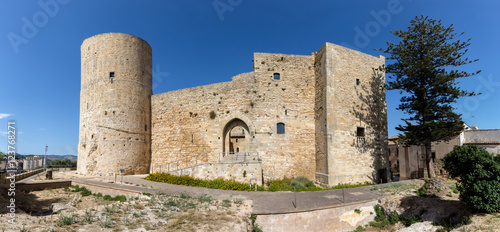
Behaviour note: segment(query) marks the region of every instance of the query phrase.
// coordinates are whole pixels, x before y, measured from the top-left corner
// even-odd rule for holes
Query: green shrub
[[[400,219],[399,215],[395,212],[391,212],[388,216],[387,214],[387,218],[389,222],[389,223],[393,225],[400,221]]]
[[[264,186],[249,185],[248,183],[244,183],[233,180],[226,180],[219,178],[220,179],[209,180],[197,179],[190,176],[178,176],[165,173],[153,173],[144,178],[151,181],[162,182],[180,185],[204,187],[208,188],[243,191],[254,191],[257,186],[257,192],[258,191],[295,191],[292,185],[296,185],[296,191],[315,191],[337,189],[338,186],[327,188],[318,187],[311,181],[305,177],[298,177],[292,180],[292,179],[285,177],[279,179],[269,180],[264,184],[268,187],[266,190]],[[369,183],[363,183],[361,184],[348,184],[344,185],[344,188],[351,188],[370,185]]]
[[[79,189],[80,192],[82,196],[88,196],[92,194],[92,192],[85,187],[83,187]]]
[[[116,201],[125,202],[126,200],[126,196],[122,195],[118,195],[114,197],[113,200]]]
[[[275,191],[293,191],[293,187],[290,186],[290,184],[291,180],[286,177],[281,178],[283,179],[270,180],[267,182],[268,188],[267,190],[270,191],[274,192]]]
[[[385,214],[383,207],[378,204],[374,206],[374,210],[376,214],[376,215],[374,219],[376,220],[371,222],[370,223],[371,226],[380,228],[390,224],[394,225],[395,224],[400,221],[400,217],[399,216],[396,212],[392,212],[388,215]]]
[[[446,231],[451,231],[456,228],[461,227],[461,226],[470,224],[472,222],[470,216],[471,215],[465,215],[459,220],[461,221],[455,221],[454,218],[455,217],[457,216],[457,213],[453,213],[447,217],[446,217],[441,220],[441,226],[443,226],[445,232]]]
[[[458,178],[457,189],[460,194],[460,200],[470,209],[474,211],[491,213],[500,211],[500,174],[500,167],[499,158],[495,157],[484,149],[473,145],[466,145],[464,146],[455,146],[452,152],[446,155],[442,160],[444,164],[444,168],[449,173],[452,178]]]
[[[296,187],[297,191],[299,189],[303,189],[308,188],[315,187],[314,183],[306,177],[302,176],[300,176],[295,178],[291,181],[290,186],[295,187]]]
[[[60,227],[67,225],[70,225],[77,221],[73,214],[69,216],[60,215],[58,219],[56,221],[56,225]]]
[[[342,184],[337,184],[339,185],[328,188],[331,189],[353,188],[372,185],[374,184],[370,183],[359,183],[355,184],[347,183],[342,186]],[[376,190],[379,188],[375,187],[371,190]]]
[[[417,195],[422,197],[426,197],[427,195],[428,184],[426,182],[422,187],[418,189],[416,193],[417,193]]]
[[[238,182],[234,180],[225,180],[220,178],[212,180],[206,180],[198,179],[188,176],[178,176],[165,173],[155,173],[148,175],[145,179],[152,181],[163,182],[180,185],[193,186],[203,187],[216,189],[235,190],[246,191],[255,190],[255,184],[251,186],[249,184]],[[263,189],[262,187],[258,187],[258,190],[262,191]]]
[[[402,224],[403,224],[407,227],[413,224],[418,222],[422,222],[421,217],[416,215],[414,216],[413,216],[408,219],[401,218],[401,220]]]
[[[126,196],[122,195],[118,195],[114,197],[109,196],[111,195],[106,195],[102,197],[104,198],[102,199],[109,201],[116,201],[125,202],[126,200]]]
[[[386,220],[386,216],[384,211],[382,207],[383,206],[381,206],[377,204],[377,205],[374,206],[374,210],[376,214],[375,219],[375,221],[380,221],[378,222]]]
[[[105,195],[104,194],[103,199],[108,201],[112,201],[114,199],[109,195]]]
[[[360,232],[364,230],[363,226],[359,226],[354,230],[356,232]]]

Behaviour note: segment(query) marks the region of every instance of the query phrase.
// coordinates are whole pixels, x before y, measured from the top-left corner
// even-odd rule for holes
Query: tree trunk
[[[431,142],[427,142],[425,143],[426,157],[426,166],[429,179],[430,178],[434,178],[435,176],[434,167],[432,157],[432,151]]]

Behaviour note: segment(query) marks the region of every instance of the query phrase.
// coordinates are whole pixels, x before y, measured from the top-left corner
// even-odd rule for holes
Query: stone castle
[[[253,71],[235,76],[230,81],[152,95],[152,50],[146,41],[132,35],[117,33],[105,33],[86,39],[81,46],[81,91],[78,160],[78,172],[87,175],[112,175],[124,170],[125,174],[142,174],[154,172],[167,172],[204,178],[232,178],[246,182],[255,180],[260,184],[267,179],[303,176],[327,185],[335,185],[339,183],[378,182],[387,180],[389,168],[387,144],[387,114],[384,88],[385,76],[376,69],[385,63],[384,56],[375,57],[327,42],[318,51],[308,55],[298,55],[254,53]]]

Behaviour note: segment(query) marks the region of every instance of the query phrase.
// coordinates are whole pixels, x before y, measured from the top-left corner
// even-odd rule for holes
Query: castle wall
[[[315,176],[316,180],[322,183],[328,184],[328,155],[327,140],[328,136],[327,131],[327,103],[326,99],[327,95],[326,90],[327,83],[326,72],[326,65],[321,65],[326,63],[326,53],[325,55],[326,46],[323,46],[315,55],[314,66],[315,70],[315,133],[316,171]]]
[[[258,152],[261,160],[265,178],[277,178],[303,175],[313,179],[315,170],[314,123],[314,79],[313,56],[305,56],[277,54],[255,53],[254,58],[254,71],[233,77],[232,81],[168,92],[152,96],[152,167],[194,155],[214,152],[214,156],[223,151],[224,129],[233,119],[239,119],[247,125],[249,130],[245,141],[247,145],[245,151]],[[277,123],[285,123],[285,134],[277,134]],[[280,73],[280,80],[274,80],[274,73]],[[212,110],[215,114],[214,118],[209,117]]]
[[[198,174],[211,178],[217,175],[231,175],[234,170],[244,171],[265,180],[278,178],[304,176],[329,185],[351,182],[377,182],[388,173],[387,130],[387,118],[384,85],[384,74],[374,70],[385,63],[384,57],[375,57],[336,45],[327,43],[316,53],[309,55],[295,55],[260,53],[254,53],[253,71],[235,76],[230,81],[152,95],[151,47],[138,37],[119,33],[108,33],[92,37],[84,41],[81,47],[82,63],[82,77],[78,172],[87,175],[111,175],[123,167],[127,175],[190,167],[200,162],[223,163],[231,166],[220,167],[213,170],[197,169]],[[249,158],[261,167],[261,174],[255,167],[246,171],[244,166],[235,164],[233,158],[251,152]]]
[[[317,60],[316,65],[322,66],[318,69],[326,74],[318,77],[327,79],[319,81],[326,83],[324,99],[326,106],[326,127],[327,173],[318,175],[328,176],[328,185],[349,182],[379,182],[379,175],[388,175],[387,128],[387,117],[385,95],[383,87],[385,82],[384,73],[373,70],[384,64],[386,60],[382,57],[375,57],[327,42],[323,48],[325,58]],[[379,174],[377,170],[387,168],[384,174]],[[362,130],[360,134],[358,127]]]
[[[144,40],[134,36],[120,33],[107,33],[94,36],[85,40],[81,47],[81,68],[80,123],[78,157],[78,172],[87,175],[111,175],[119,172],[120,167],[124,169],[126,174],[141,174],[149,172],[150,156],[150,97],[152,93],[152,49]]]

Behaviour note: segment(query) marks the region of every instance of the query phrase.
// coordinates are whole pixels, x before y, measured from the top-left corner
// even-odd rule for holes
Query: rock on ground
[[[410,226],[399,230],[396,232],[435,232],[438,227],[433,226],[432,223],[433,222],[427,221],[426,222],[422,222],[413,224]]]

